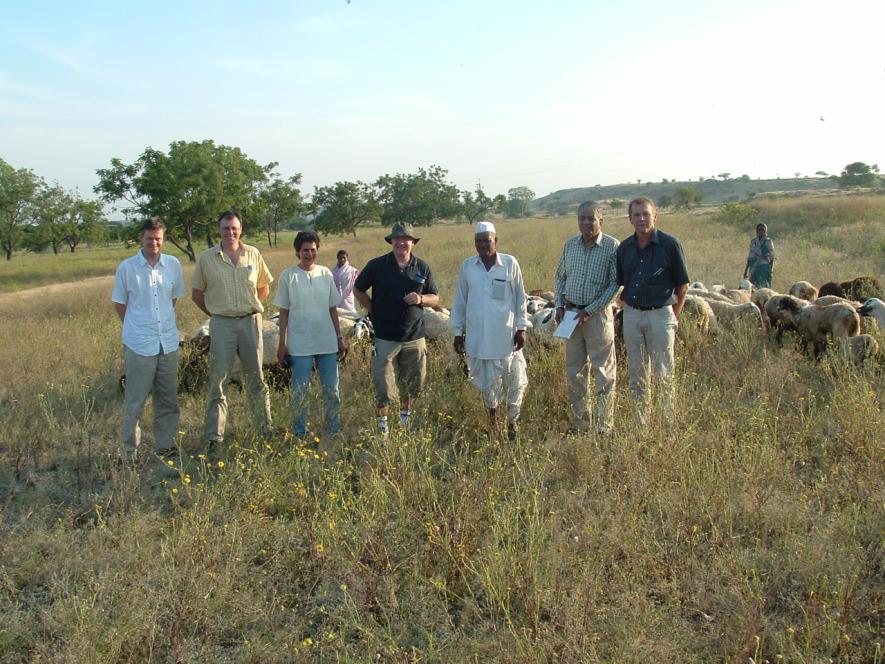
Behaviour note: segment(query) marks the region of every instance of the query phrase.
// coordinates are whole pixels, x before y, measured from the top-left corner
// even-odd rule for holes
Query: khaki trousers
[[[637,401],[636,415],[641,425],[646,423],[646,408],[649,396],[649,371],[653,373],[656,380],[663,413],[668,417],[672,412],[673,402],[671,381],[674,367],[674,350],[677,320],[670,305],[655,310],[643,311],[628,306],[624,308],[623,326],[624,338],[627,354],[629,374],[629,386]]]
[[[210,361],[209,398],[204,427],[204,435],[207,442],[218,443],[224,440],[227,411],[226,385],[233,371],[235,360],[239,356],[242,376],[245,386],[251,415],[255,428],[263,435],[268,432],[271,424],[269,391],[264,381],[262,367],[263,351],[262,318],[260,314],[239,318],[212,316],[210,320]]]
[[[122,446],[125,455],[130,458],[135,456],[141,437],[140,423],[148,395],[152,393],[154,444],[155,451],[175,447],[180,417],[177,393],[179,352],[146,356],[139,355],[124,345],[124,360],[126,380],[124,394],[122,434]]]
[[[573,418],[576,426],[582,429],[594,428],[600,432],[611,431],[613,424],[616,377],[616,358],[614,344],[614,322],[612,310],[609,306],[587,319],[584,324],[576,328],[566,343],[565,360],[568,383],[568,394]],[[588,404],[589,380],[591,373],[594,379],[594,391],[595,405],[592,415]]]
[[[426,343],[424,338],[406,342],[390,341],[376,338],[374,343],[371,370],[376,400],[376,406],[380,408],[387,406],[398,392],[401,399],[407,398],[414,399],[423,388],[426,376]]]

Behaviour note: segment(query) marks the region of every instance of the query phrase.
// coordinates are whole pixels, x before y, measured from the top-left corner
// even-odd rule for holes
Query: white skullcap
[[[481,221],[476,224],[475,231],[475,235],[486,233],[490,233],[496,236],[496,230],[494,224],[490,222]]]

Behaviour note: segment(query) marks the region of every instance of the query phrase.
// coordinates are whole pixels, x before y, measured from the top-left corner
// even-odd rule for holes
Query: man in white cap
[[[461,265],[456,293],[449,320],[454,332],[454,349],[462,356],[466,352],[470,380],[481,391],[483,400],[488,409],[493,436],[497,431],[499,403],[506,402],[508,437],[511,441],[516,438],[521,407],[527,384],[526,363],[522,352],[527,324],[526,297],[520,265],[513,256],[497,252],[496,228],[489,222],[476,223],[474,239],[477,255],[467,259]]]

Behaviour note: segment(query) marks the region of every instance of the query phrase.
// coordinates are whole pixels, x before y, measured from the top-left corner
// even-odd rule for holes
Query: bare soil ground
[[[23,298],[30,298],[45,295],[55,295],[69,293],[85,287],[107,284],[109,293],[114,279],[113,275],[95,277],[68,282],[65,282],[5,293],[0,293],[0,304],[5,304],[9,302],[21,300]]]

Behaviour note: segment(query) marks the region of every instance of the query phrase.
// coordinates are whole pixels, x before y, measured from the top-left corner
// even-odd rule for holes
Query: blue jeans
[[[291,363],[291,400],[293,415],[293,434],[302,436],[308,433],[307,422],[307,404],[312,367],[316,364],[323,391],[324,404],[325,432],[337,434],[340,430],[340,403],[337,353],[304,356],[288,356]]]

